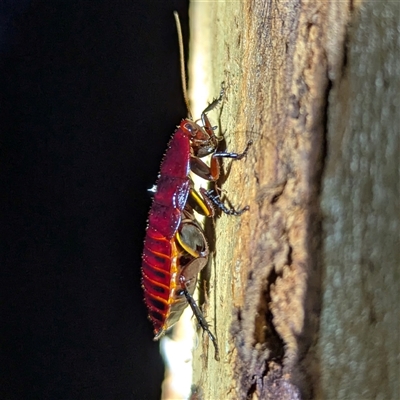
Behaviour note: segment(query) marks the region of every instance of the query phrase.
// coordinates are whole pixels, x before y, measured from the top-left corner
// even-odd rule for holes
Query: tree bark
[[[255,142],[245,160],[224,163],[220,185],[234,206],[250,205],[250,211],[239,217],[222,216],[216,220],[210,245],[214,249],[203,309],[219,340],[221,362],[214,361],[214,349],[206,336],[201,336],[194,357],[193,398],[216,399],[350,399],[399,398],[399,242],[400,232],[399,188],[400,68],[399,2],[309,1],[247,1],[240,2],[192,2],[191,11],[190,81],[196,117],[219,92],[221,82],[225,82],[226,94],[219,120],[228,151],[242,151],[249,139]],[[214,113],[211,120],[218,121],[218,114]]]

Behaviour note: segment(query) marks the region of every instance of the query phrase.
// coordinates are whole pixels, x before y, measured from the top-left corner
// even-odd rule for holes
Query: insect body
[[[201,114],[202,127],[190,118],[183,119],[170,141],[160,168],[160,172],[156,186],[153,190],[155,194],[150,211],[144,244],[142,267],[142,282],[150,319],[154,325],[155,340],[159,339],[172,325],[178,321],[184,309],[190,305],[201,327],[207,332],[215,347],[215,358],[219,359],[217,342],[200,310],[192,296],[196,286],[198,273],[207,265],[209,253],[208,245],[203,230],[195,219],[194,209],[209,217],[214,216],[214,206],[218,207],[224,212],[231,215],[239,215],[247,209],[238,210],[225,208],[215,191],[208,191],[203,188],[198,192],[194,189],[190,171],[208,181],[216,181],[219,176],[219,158],[224,157],[241,160],[246,154],[251,143],[250,141],[242,154],[217,151],[219,141],[206,114],[218,105],[223,95],[223,89],[219,98],[213,101]],[[201,158],[211,154],[210,165],[206,164]],[[186,101],[186,92],[184,83],[184,93]]]

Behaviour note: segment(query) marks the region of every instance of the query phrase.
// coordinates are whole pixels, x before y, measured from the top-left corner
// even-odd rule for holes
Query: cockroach
[[[228,158],[239,160],[245,157],[252,142],[249,141],[243,153],[232,153],[217,151],[219,142],[207,114],[219,104],[224,94],[223,88],[219,96],[201,113],[201,126],[193,120],[190,109],[186,86],[182,33],[178,14],[174,12],[178,33],[183,94],[188,111],[188,117],[182,120],[169,142],[167,150],[162,161],[156,185],[150,190],[155,193],[149,215],[142,259],[142,285],[150,319],[153,324],[155,336],[154,340],[158,340],[166,331],[178,321],[185,308],[189,305],[203,330],[207,333],[215,347],[215,358],[219,361],[219,352],[217,340],[193,297],[199,272],[207,265],[209,253],[208,243],[202,228],[196,219],[194,209],[207,217],[213,217],[215,213],[214,207],[218,207],[225,213],[231,215],[241,215],[248,207],[239,210],[227,208],[220,200],[216,190],[207,190],[203,187],[197,192],[190,176],[191,172],[208,181],[215,182],[219,176],[219,158]],[[210,165],[206,164],[201,158],[211,155]]]

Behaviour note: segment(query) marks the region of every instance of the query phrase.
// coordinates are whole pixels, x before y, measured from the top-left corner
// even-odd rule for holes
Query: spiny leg
[[[235,160],[240,160],[246,156],[250,147],[253,143],[253,141],[249,140],[245,149],[242,153],[226,152],[216,152],[212,154],[211,161],[209,166],[200,158],[192,155],[190,159],[190,167],[192,172],[204,179],[210,181],[215,181],[218,179],[220,171],[219,161],[218,158],[229,158]],[[214,138],[216,136],[211,136]]]
[[[195,316],[198,322],[201,327],[208,335],[210,339],[213,343],[215,350],[215,359],[220,362],[219,350],[218,343],[216,338],[209,329],[209,325],[193,297],[189,292],[187,288],[186,283],[184,276],[181,276],[180,279],[181,286],[183,293]]]
[[[235,216],[239,216],[244,213],[244,212],[249,210],[249,206],[247,206],[240,210],[236,210],[235,208],[227,208],[223,203],[220,198],[220,197],[216,191],[212,189],[207,191],[205,189],[201,190],[200,188],[200,192],[210,200],[211,200],[213,204],[226,214]]]
[[[251,140],[249,140],[244,151],[242,153],[226,152],[217,152],[212,155],[212,157],[230,158],[236,160],[240,160],[246,156],[248,152],[249,149],[253,143],[253,141]]]
[[[224,86],[224,81],[221,85],[221,89],[219,97],[213,100],[206,108],[201,114],[201,119],[204,130],[210,135],[210,138],[213,138],[215,148],[217,147],[218,141],[214,133],[214,130],[218,128],[217,127],[213,127],[211,124],[207,115],[207,113],[211,111],[218,106],[221,101],[222,101],[225,91]]]
[[[203,116],[218,106],[218,105],[222,100],[225,94],[225,89],[224,82],[222,82],[221,87],[221,89],[219,97],[213,100],[202,113],[202,120],[204,124]]]

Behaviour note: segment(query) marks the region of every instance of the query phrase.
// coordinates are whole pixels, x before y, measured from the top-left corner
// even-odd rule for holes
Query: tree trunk
[[[220,216],[215,223],[215,231],[211,246],[214,250],[203,308],[219,340],[221,362],[214,361],[214,350],[207,336],[201,336],[194,357],[193,398],[216,399],[392,399],[399,398],[399,255],[400,217],[399,202],[400,54],[400,2],[307,1],[246,1],[236,2],[192,2],[190,11],[191,23],[190,77],[195,116],[219,93],[221,82],[225,82],[226,94],[219,121],[228,151],[242,151],[249,139],[255,143],[244,161],[224,161],[223,175],[219,183],[230,202],[236,206],[250,205],[250,211],[239,217]],[[213,113],[210,118],[217,123],[219,114]]]

